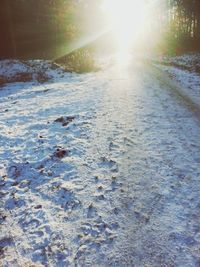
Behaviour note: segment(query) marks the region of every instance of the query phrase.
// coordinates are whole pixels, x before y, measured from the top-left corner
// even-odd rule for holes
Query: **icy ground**
[[[184,54],[186,55],[171,57],[161,57],[153,60],[154,64],[164,71],[166,73],[174,80],[180,85],[180,89],[183,93],[183,94],[188,96],[199,108],[200,110],[200,54]]]
[[[199,108],[200,110],[200,74],[186,70],[183,70],[176,67],[171,67],[160,65],[159,64],[159,68],[163,70],[166,73],[175,81],[180,85],[180,89],[179,90],[189,97]]]
[[[42,85],[37,80],[4,84],[0,90],[0,202],[0,267],[47,266],[59,267],[70,266],[162,267],[200,267],[200,128],[199,121],[167,87],[150,74],[148,69],[139,64],[122,68],[115,66],[101,72],[81,75],[65,74],[58,69],[52,69],[48,62],[36,62],[46,66],[46,72],[52,79]],[[21,62],[16,63],[22,72]],[[4,62],[0,66],[5,69]]]

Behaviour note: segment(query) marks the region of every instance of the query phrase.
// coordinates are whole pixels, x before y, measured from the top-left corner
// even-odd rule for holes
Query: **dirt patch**
[[[21,82],[27,82],[32,80],[33,78],[31,73],[22,73],[20,72],[18,73],[14,76],[9,77],[1,76],[0,77],[0,85],[2,85],[2,86],[8,83]]]
[[[40,83],[44,83],[50,80],[50,77],[49,77],[44,73],[40,71],[36,73],[22,73],[20,72],[15,75],[10,77],[6,77],[1,75],[0,78],[0,86],[4,86],[4,85],[9,83],[24,82],[28,82],[36,80],[37,81]]]

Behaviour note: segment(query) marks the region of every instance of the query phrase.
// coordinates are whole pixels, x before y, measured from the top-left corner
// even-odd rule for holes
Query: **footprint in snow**
[[[99,218],[93,223],[86,223],[82,225],[80,229],[81,231],[78,236],[79,236],[79,242],[81,242],[81,245],[86,245],[86,249],[89,249],[94,246],[95,247],[100,248],[98,247],[102,245],[100,244],[111,244],[114,240],[116,237],[116,231],[119,226],[118,224],[113,222],[113,223],[108,224],[101,219]]]
[[[99,192],[103,191],[103,186],[101,185],[99,185],[97,189],[98,193]]]
[[[42,231],[33,231],[29,233],[34,237],[32,238],[35,238],[42,237],[46,234]]]
[[[9,247],[16,245],[14,243],[14,239],[13,241],[12,237],[7,236],[6,238],[6,236],[0,239],[0,260],[3,256],[5,250],[6,252],[8,246]]]
[[[73,212],[71,211],[75,210],[81,206],[81,203],[74,193],[73,190],[67,188],[63,185],[64,186],[60,185],[62,186],[57,186],[54,191],[54,188],[52,188],[53,190],[53,194],[49,197],[51,197],[51,201],[54,201],[57,205],[61,206],[65,211]]]
[[[120,213],[120,209],[116,207],[113,209],[113,213],[116,215],[118,215]]]
[[[103,168],[107,168],[111,170],[113,172],[118,172],[118,166],[117,162],[111,159],[109,159],[105,157],[101,157],[101,159],[100,157],[101,163],[99,163],[99,166]]]
[[[95,183],[97,184],[99,182],[99,178],[100,177],[96,176],[94,178]]]
[[[69,155],[69,150],[62,148],[57,148],[53,155],[55,158],[61,159]]]
[[[95,197],[96,201],[102,201],[106,200],[106,198],[103,193],[101,194],[96,194]]]
[[[40,246],[35,248],[33,253],[32,256],[32,260],[33,262],[38,264],[38,261],[41,265],[42,263],[42,266],[47,266],[48,258],[47,250],[46,248],[48,247],[42,244],[40,244]],[[33,266],[35,266],[34,264]]]
[[[179,232],[171,232],[169,236],[169,240],[174,242],[175,243],[184,244],[182,245],[192,246],[196,244],[197,243],[193,236],[191,236],[187,233]]]
[[[119,149],[119,146],[115,144],[111,141],[109,145],[109,150],[111,151],[117,149]]]
[[[21,207],[26,205],[26,202],[22,199],[16,198],[13,196],[7,200],[5,204],[5,208],[9,210],[12,210],[16,208],[21,208]]]
[[[5,178],[2,177],[2,179],[0,179],[0,187],[4,187],[6,184]]]
[[[1,224],[5,221],[7,217],[5,213],[4,215],[4,210],[0,210],[0,224]]]
[[[62,117],[56,119],[54,122],[61,123],[63,127],[64,126],[65,128],[65,126],[69,126],[67,125],[72,122],[74,119],[75,121],[75,116],[65,116],[67,117],[62,116]]]
[[[112,188],[110,188],[105,190],[106,193],[114,192],[115,191],[123,186],[123,184],[122,183],[118,181],[117,177],[114,175],[113,175],[111,179],[110,187]]]
[[[3,247],[10,246],[14,245],[14,241],[13,241],[12,237],[2,237],[4,238],[0,239],[0,247]]]
[[[30,221],[24,221],[21,223],[23,230],[28,231],[32,231],[34,229],[38,229],[38,228],[41,224],[40,220],[35,218],[32,219],[28,220]]]
[[[117,177],[116,176],[112,176],[111,188],[113,192],[114,191],[118,189],[118,188],[123,186],[123,184],[117,181]]]
[[[88,208],[87,217],[88,218],[93,218],[97,216],[98,215],[97,210],[93,205],[92,203],[91,203]]]

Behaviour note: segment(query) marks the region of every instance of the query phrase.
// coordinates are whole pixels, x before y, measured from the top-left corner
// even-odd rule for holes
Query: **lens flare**
[[[121,58],[124,52],[126,57],[127,54],[133,46],[134,44],[138,43],[147,27],[147,20],[146,18],[148,9],[146,4],[144,0],[104,0],[102,7],[103,10],[106,15],[109,26],[112,30],[114,34],[118,48],[119,53]]]

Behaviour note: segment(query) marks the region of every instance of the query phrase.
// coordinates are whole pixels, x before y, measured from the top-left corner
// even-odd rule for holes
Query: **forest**
[[[99,8],[101,0],[88,0],[84,1],[60,0],[1,0],[0,15],[0,22],[1,26],[0,31],[1,40],[0,49],[0,57],[3,58],[56,58],[66,54],[68,46],[73,42],[79,39],[81,35],[86,35],[90,33],[94,34],[102,29],[104,21],[101,21],[101,12]],[[165,53],[171,52],[176,53],[181,53],[185,51],[192,51],[200,49],[200,0],[164,0],[164,9],[158,11],[155,23],[159,24],[160,30],[163,36],[158,46]]]
[[[169,45],[172,44],[176,52],[179,53],[186,51],[196,51],[200,50],[200,0],[168,0],[167,4],[168,6],[167,18],[169,23],[168,34],[169,40]]]

